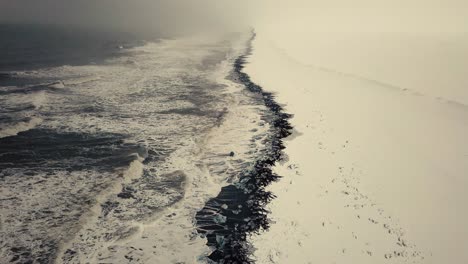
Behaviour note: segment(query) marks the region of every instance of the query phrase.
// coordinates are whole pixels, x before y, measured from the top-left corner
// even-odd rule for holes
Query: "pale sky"
[[[0,22],[44,23],[75,24],[98,27],[102,26],[133,31],[137,30],[190,31],[215,27],[232,29],[240,25],[255,25],[261,23],[272,23],[280,26],[283,20],[298,20],[305,19],[309,22],[303,26],[319,31],[456,31],[466,31],[468,23],[468,0],[357,0],[353,1],[343,0],[230,0],[0,0]]]
[[[187,31],[205,28],[221,27],[229,27],[240,24],[246,24],[247,16],[243,10],[249,10],[241,3],[246,3],[246,0],[234,1],[220,0],[103,0],[0,0],[0,22],[20,23],[71,24],[96,27],[102,27],[129,30],[152,30],[157,29],[167,31]]]

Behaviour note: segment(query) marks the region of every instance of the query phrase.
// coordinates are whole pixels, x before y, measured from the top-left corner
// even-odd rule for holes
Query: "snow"
[[[391,32],[377,31],[319,32],[308,27],[308,18],[284,19],[270,24],[264,23],[256,27],[257,37],[253,44],[254,51],[245,70],[255,82],[266,90],[276,93],[278,102],[285,105],[286,112],[294,114],[291,122],[296,131],[286,142],[286,161],[276,166],[274,170],[285,178],[269,187],[277,197],[269,206],[273,223],[270,229],[250,239],[256,249],[255,258],[260,263],[468,263],[468,213],[466,209],[468,178],[468,91],[465,75],[468,65],[468,34],[453,32]]]

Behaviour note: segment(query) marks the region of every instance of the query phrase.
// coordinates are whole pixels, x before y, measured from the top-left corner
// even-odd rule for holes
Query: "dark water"
[[[90,169],[103,170],[112,170],[116,168],[128,166],[131,161],[135,159],[131,154],[136,154],[142,157],[147,156],[145,145],[139,145],[135,143],[125,143],[125,136],[120,134],[106,133],[92,133],[88,134],[84,133],[70,132],[60,133],[55,130],[45,129],[32,129],[27,131],[21,132],[14,136],[7,137],[0,139],[1,146],[0,153],[2,159],[0,162],[0,170],[15,169],[35,169],[39,170],[44,168],[50,171],[61,169],[73,171]],[[70,163],[74,159],[79,159],[78,163]]]
[[[40,68],[64,65],[80,65],[101,62],[106,58],[113,56],[118,55],[122,48],[127,48],[143,43],[137,37],[129,33],[120,33],[108,32],[72,27],[45,25],[29,25],[31,24],[19,25],[12,24],[10,25],[0,24],[0,68],[0,72],[14,70],[32,70]],[[4,73],[0,75],[0,80],[4,80],[7,75]]]

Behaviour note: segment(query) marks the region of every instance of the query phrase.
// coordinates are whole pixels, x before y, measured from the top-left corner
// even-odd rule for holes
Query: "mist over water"
[[[195,1],[185,0],[181,1],[159,0],[137,0],[133,1],[119,0],[103,0],[99,1],[87,0],[71,1],[49,0],[23,0],[13,1],[1,0],[0,5],[0,22],[9,23],[33,23],[63,25],[71,25],[89,28],[96,28],[114,31],[124,31],[148,35],[162,34],[170,36],[200,32],[223,31],[221,32],[231,31],[249,26],[251,9],[247,6],[248,1],[226,1],[204,0]]]

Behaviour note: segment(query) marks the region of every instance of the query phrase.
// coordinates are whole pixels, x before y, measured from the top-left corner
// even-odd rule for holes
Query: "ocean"
[[[0,259],[14,263],[190,263],[206,261],[206,232],[198,227],[195,215],[226,186],[235,186],[242,177],[258,168],[258,161],[272,153],[270,142],[274,131],[272,113],[265,101],[268,95],[249,90],[236,74],[235,61],[246,53],[250,34],[235,33],[218,36],[143,39],[127,34],[92,32],[45,26],[19,25],[1,25],[0,30],[0,124],[1,237]],[[221,246],[225,244],[219,235],[215,237]],[[216,210],[212,217],[220,217]],[[234,200],[228,206],[237,206]],[[243,211],[239,206],[233,212]]]

